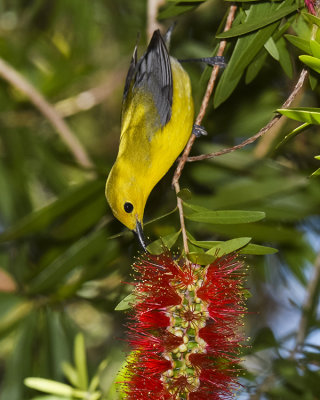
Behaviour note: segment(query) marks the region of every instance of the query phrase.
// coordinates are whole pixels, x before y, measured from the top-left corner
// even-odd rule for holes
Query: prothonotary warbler
[[[117,158],[108,176],[106,187],[106,197],[115,217],[126,226],[137,234],[141,245],[145,248],[143,236],[143,218],[146,202],[152,189],[167,172],[185,146],[192,131],[194,115],[194,109],[189,76],[175,58],[169,56],[165,42],[158,29],[153,35],[145,54],[137,61],[137,48],[135,48],[127,76],[123,96],[120,143]]]
[[[117,158],[109,174],[106,185],[106,197],[115,217],[131,230],[136,233],[143,248],[146,249],[143,234],[143,218],[146,202],[151,191],[158,182],[167,172],[185,146],[192,132],[194,116],[194,108],[189,77],[177,59],[170,57],[164,40],[158,29],[153,35],[146,51],[141,58],[137,60],[137,47],[136,45],[127,75],[124,91],[122,107],[120,143]],[[223,65],[222,57],[211,57],[192,61],[201,61],[211,64]],[[194,133],[198,132],[201,127],[197,127]],[[166,36],[170,37],[171,29]]]

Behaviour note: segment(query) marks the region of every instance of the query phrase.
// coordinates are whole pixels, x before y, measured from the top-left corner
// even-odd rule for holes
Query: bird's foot
[[[198,138],[202,136],[207,136],[207,132],[205,128],[202,126],[195,124],[193,125],[192,134],[193,134]]]

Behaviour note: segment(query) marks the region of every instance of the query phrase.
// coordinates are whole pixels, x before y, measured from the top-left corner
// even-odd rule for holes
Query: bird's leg
[[[194,123],[192,130],[192,134],[193,134],[198,138],[202,136],[207,136],[207,132],[205,128],[202,126],[195,124]]]

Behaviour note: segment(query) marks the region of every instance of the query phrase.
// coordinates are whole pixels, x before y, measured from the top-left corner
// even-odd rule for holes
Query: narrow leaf
[[[78,397],[82,398],[79,396],[79,392],[75,391],[71,386],[62,383],[47,379],[31,377],[24,380],[25,385],[33,389],[47,393],[66,397],[70,397],[75,396],[78,392]],[[85,396],[85,393],[80,394]]]
[[[313,24],[318,25],[316,26],[320,27],[320,18],[319,18],[312,14],[304,12],[300,13],[310,22]]]
[[[272,15],[267,16],[257,21],[249,23],[242,24],[230,29],[231,30],[218,34],[216,37],[219,39],[224,39],[242,35],[256,30],[262,28],[275,22],[281,19],[287,15],[290,14],[298,9],[298,4],[293,4],[295,5],[280,8],[272,13]]]
[[[265,43],[277,27],[278,23],[276,22],[256,32],[239,38],[237,42],[234,50],[226,68],[221,77],[215,92],[214,99],[214,107],[216,108],[230,96],[238,84],[246,67],[248,66],[263,47]]]
[[[46,290],[59,282],[61,283],[62,279],[74,268],[87,262],[94,256],[99,254],[106,246],[106,238],[104,230],[96,231],[91,235],[83,238],[72,245],[63,253],[58,256],[55,260],[39,273],[30,283],[30,287],[29,291],[33,293]],[[112,248],[111,242],[107,242]]]
[[[278,250],[274,248],[267,246],[265,246],[249,243],[239,250],[239,253],[244,254],[263,255],[276,253]],[[219,247],[220,243],[225,243],[227,242],[215,241],[197,241],[189,239],[191,243],[192,243],[197,246],[206,249],[210,249],[214,247],[214,246]],[[238,238],[241,239],[243,238]]]
[[[238,224],[255,222],[265,218],[265,213],[258,211],[253,211],[231,210],[222,211],[214,211],[200,212],[196,213],[186,216],[189,220],[200,222],[218,224]]]
[[[311,41],[310,39],[310,43],[311,51],[313,56],[319,59],[320,57],[320,44],[316,41],[312,39]]]
[[[318,58],[307,55],[302,55],[298,57],[300,58],[299,59],[308,66],[318,73],[320,73],[320,59]]]
[[[289,118],[302,122],[305,122],[311,124],[320,124],[320,108],[315,108],[301,107],[301,108],[297,107],[299,108],[281,109],[276,110]]]
[[[273,254],[278,252],[278,250],[272,247],[253,244],[249,243],[249,244],[245,246],[241,249],[240,248],[239,253],[243,254],[258,255],[262,255]]]
[[[248,66],[245,77],[245,83],[248,84],[254,80],[264,65],[268,55],[268,53],[265,48],[262,48],[258,54],[249,66]]]
[[[311,54],[311,50],[310,43],[309,41],[300,37],[288,34],[284,35],[287,40],[295,46],[305,52],[309,54]]]
[[[312,177],[319,176],[320,174],[320,168],[319,168],[311,174]]]
[[[243,247],[249,243],[251,239],[250,237],[241,237],[243,238],[238,238],[229,240],[221,243],[213,247],[206,252],[206,254],[213,255],[217,256],[215,257],[220,257],[226,254],[232,253],[233,252]]]
[[[88,389],[88,374],[87,369],[86,352],[84,338],[83,334],[79,333],[76,336],[75,340],[74,349],[74,356],[75,366],[79,380],[78,378],[79,385],[79,389],[81,389],[85,391]]]
[[[160,20],[175,17],[182,14],[192,10],[199,6],[203,1],[198,1],[194,2],[190,2],[190,4],[184,3],[173,4],[169,4],[168,7],[167,7],[158,14],[158,19]]]
[[[205,253],[190,252],[187,256],[190,261],[195,264],[203,265],[207,265],[213,262],[216,258],[216,256],[207,254]]]
[[[136,304],[137,300],[136,295],[132,293],[131,293],[125,297],[125,298],[121,300],[119,304],[115,307],[115,311],[122,311],[126,310],[131,309],[134,304]]]
[[[279,61],[282,68],[286,74],[291,80],[293,76],[293,69],[292,60],[289,52],[287,48],[285,39],[282,36],[276,43],[277,48],[279,53]]]
[[[192,196],[191,191],[189,189],[185,188],[184,188],[178,192],[177,195],[180,198],[184,201],[190,200]]]
[[[74,387],[78,387],[80,386],[79,382],[79,378],[76,370],[71,364],[67,362],[63,362],[62,365],[62,369],[64,373],[65,376],[68,380]]]
[[[75,209],[81,204],[87,202],[90,197],[95,198],[103,189],[104,185],[101,181],[91,182],[89,183],[73,189],[55,201],[39,210],[34,212],[20,220],[18,223],[11,228],[0,235],[0,242],[16,239],[26,235],[29,235],[41,231],[53,222],[58,217],[65,214],[71,210]]]
[[[286,135],[282,141],[276,146],[276,149],[280,148],[282,146],[286,143],[291,139],[299,134],[305,130],[311,124],[307,123],[305,123],[296,128]]]
[[[279,61],[280,57],[280,55],[276,45],[272,37],[270,37],[264,45],[265,48],[268,52],[275,60]]]
[[[156,255],[161,254],[164,250],[166,248],[171,249],[176,242],[178,238],[180,235],[181,231],[178,231],[165,236],[153,242],[147,246],[147,250],[151,253]]]

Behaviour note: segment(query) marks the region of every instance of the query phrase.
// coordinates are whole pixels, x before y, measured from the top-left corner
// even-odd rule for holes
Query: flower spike
[[[211,264],[205,267],[191,263],[185,259],[176,260],[167,252],[159,256],[146,254],[133,266],[136,272],[135,292],[137,299],[129,325],[129,342],[134,352],[127,365],[125,380],[126,400],[224,400],[231,399],[238,386],[236,365],[240,362],[240,351],[241,343],[244,339],[241,333],[242,317],[245,312],[243,282],[245,275],[242,262],[237,259],[237,255],[233,254],[218,258]]]

